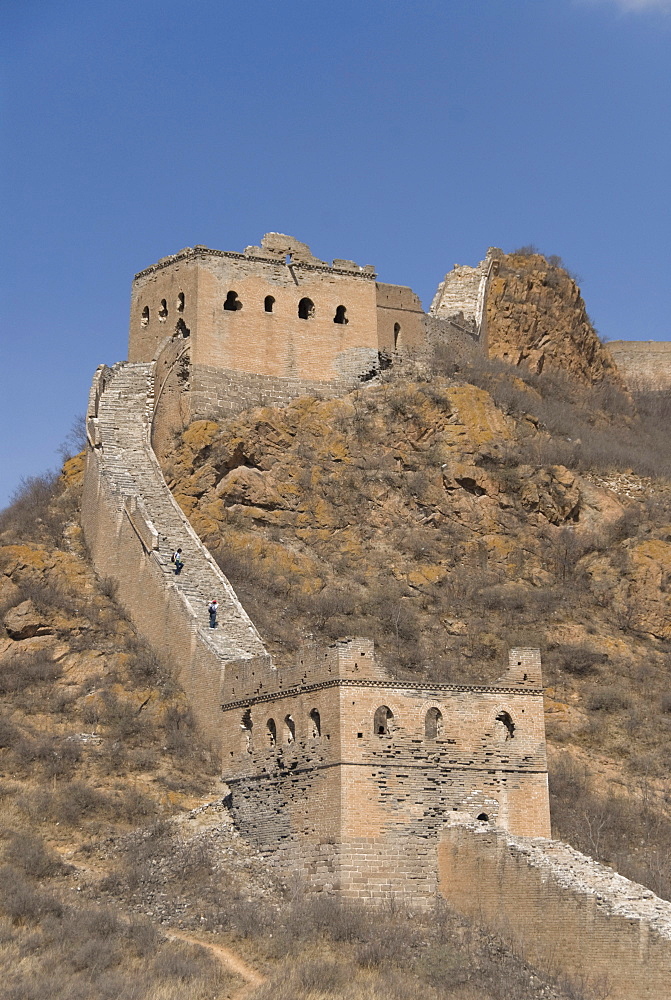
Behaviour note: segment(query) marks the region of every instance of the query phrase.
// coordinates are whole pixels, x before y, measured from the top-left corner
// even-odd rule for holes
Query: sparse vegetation
[[[671,825],[664,787],[669,768],[671,635],[666,607],[671,581],[671,447],[667,431],[671,393],[627,393],[607,382],[590,386],[549,371],[538,374],[449,346],[412,382],[388,369],[382,379],[341,400],[301,399],[284,408],[252,411],[228,421],[200,448],[197,425],[175,444],[168,475],[179,498],[281,664],[306,640],[329,641],[345,635],[371,636],[391,674],[445,681],[491,681],[502,673],[509,645],[541,646],[548,693],[552,807],[555,835],[671,899]],[[427,916],[408,913],[394,901],[376,913],[279,883],[226,824],[216,763],[199,743],[188,706],[167,666],[140,641],[116,604],[112,580],[96,581],[86,559],[77,522],[79,459],[73,458],[63,474],[26,479],[0,518],[0,608],[6,628],[0,653],[0,962],[11,971],[2,984],[9,998],[208,997],[230,990],[232,981],[199,949],[164,939],[160,925],[174,921],[251,954],[269,976],[257,997],[413,998],[588,997],[579,984],[550,984],[545,970],[531,970],[499,942],[456,919],[445,907]],[[559,291],[561,259],[548,257],[547,284]],[[30,624],[24,636],[12,615],[23,607]],[[213,817],[191,809],[213,802]],[[81,445],[81,424],[66,451]]]

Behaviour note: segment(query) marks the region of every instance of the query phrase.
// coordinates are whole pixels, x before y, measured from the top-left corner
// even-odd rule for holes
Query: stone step
[[[152,411],[152,366],[143,364],[116,365],[100,400],[98,416],[102,445],[104,473],[114,492],[122,501],[141,499],[150,521],[158,533],[159,549],[151,554],[164,575],[166,586],[174,586],[191,609],[194,629],[226,659],[239,658],[242,649],[246,655],[263,655],[265,651],[261,639],[239,603],[230,585],[193,532],[169,491],[153,459],[148,442],[148,416]],[[210,630],[206,604],[215,596],[219,603],[219,628]],[[171,554],[178,546],[182,549],[185,566],[181,574],[175,574]]]

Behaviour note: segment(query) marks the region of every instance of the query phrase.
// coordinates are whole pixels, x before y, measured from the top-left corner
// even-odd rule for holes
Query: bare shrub
[[[115,601],[117,595],[119,586],[118,581],[111,577],[104,577],[99,580],[99,588],[101,593],[108,598]]]
[[[40,879],[47,878],[66,873],[72,870],[70,866],[63,864],[57,854],[48,848],[40,837],[29,832],[13,833],[5,850],[5,861],[19,869],[27,876]]]
[[[192,749],[195,733],[195,720],[191,709],[187,706],[171,705],[166,712],[164,717],[165,737],[166,748],[172,752],[182,752]]]
[[[39,533],[39,527],[51,522],[53,518],[49,508],[58,493],[59,477],[57,472],[48,472],[43,474],[22,479],[19,486],[10,497],[10,505],[0,513],[0,533],[7,531],[14,537],[25,539],[35,538]]]
[[[604,685],[600,687],[592,689],[587,698],[586,705],[589,711],[597,712],[613,712],[620,711],[629,707],[630,699],[628,695],[621,687],[614,685]]]
[[[62,666],[55,662],[46,654],[42,652],[35,653],[14,655],[0,666],[0,694],[10,694],[19,692],[32,687],[48,683],[52,683],[62,675]]]
[[[63,906],[53,897],[47,893],[39,891],[33,887],[17,869],[5,865],[0,870],[0,910],[16,924],[23,924],[35,921],[47,914],[61,915]]]
[[[104,691],[101,696],[102,708],[100,715],[100,721],[107,726],[109,734],[113,739],[123,740],[137,735],[143,727],[143,721],[140,717],[138,706],[126,699],[118,697],[114,692]]]
[[[160,950],[152,964],[153,971],[160,979],[176,979],[184,984],[202,976],[204,972],[204,967],[212,963],[212,972],[216,969],[214,962],[206,949],[180,943]]]
[[[68,432],[58,451],[64,462],[83,451],[87,445],[87,436],[86,415],[82,413],[75,416]]]
[[[596,651],[585,643],[580,644],[566,644],[556,648],[551,654],[551,658],[560,668],[564,672],[576,676],[583,677],[594,673],[599,665],[605,663],[608,659],[608,654]]]

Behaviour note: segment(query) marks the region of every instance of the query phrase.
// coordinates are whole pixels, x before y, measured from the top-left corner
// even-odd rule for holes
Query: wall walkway
[[[564,978],[585,994],[616,1000],[667,1000],[671,994],[671,904],[558,840],[516,838],[499,829],[458,823],[444,830],[438,850],[439,887],[442,893],[458,911],[508,940],[521,955],[544,971]]]
[[[85,537],[98,573],[114,582],[118,600],[138,628],[159,654],[176,662],[179,675],[202,729],[214,744],[219,744],[221,720],[219,693],[226,665],[257,658],[270,661],[263,642],[238,600],[230,584],[199,539],[171,495],[149,442],[154,400],[154,363],[123,364],[110,369],[102,365],[95,374],[87,415],[88,447],[82,516]],[[213,596],[219,601],[219,628],[210,630],[206,605]],[[185,569],[177,577],[169,557],[178,545],[183,551]]]

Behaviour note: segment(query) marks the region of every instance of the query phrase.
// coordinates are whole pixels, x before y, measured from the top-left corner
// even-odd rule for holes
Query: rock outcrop
[[[571,378],[587,385],[609,383],[622,390],[624,383],[609,351],[600,340],[589,318],[577,284],[562,267],[552,265],[543,255],[514,253],[500,256],[497,260],[497,268],[490,278],[487,291],[486,312],[489,356],[517,365],[525,365],[533,371],[560,371]]]

